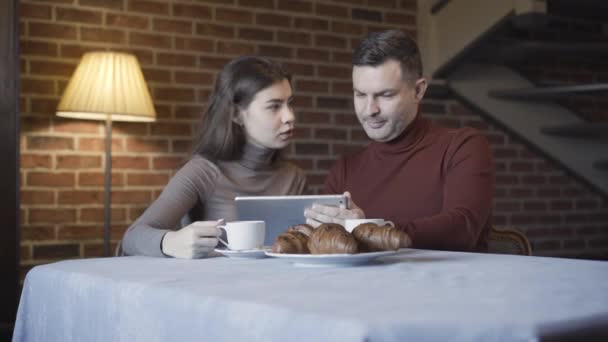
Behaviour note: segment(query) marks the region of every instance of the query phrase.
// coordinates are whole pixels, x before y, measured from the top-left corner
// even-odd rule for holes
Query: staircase
[[[536,84],[517,71],[517,67],[533,61],[551,61],[556,59],[601,64],[608,60],[608,1],[588,0],[571,1],[561,0],[493,0],[440,0],[418,10],[429,12],[421,16],[423,25],[428,25],[420,38],[428,43],[422,47],[424,60],[430,59],[432,77],[444,79],[454,94],[524,140],[536,149],[602,194],[608,197],[608,116],[599,119],[583,115],[567,105],[581,96],[608,96],[608,83],[592,82],[575,84],[565,83]],[[465,21],[450,18],[469,18],[473,15],[485,18]],[[465,11],[474,8],[468,16]]]

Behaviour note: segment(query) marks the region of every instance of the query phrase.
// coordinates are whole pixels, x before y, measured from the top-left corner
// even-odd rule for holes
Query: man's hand
[[[167,255],[178,258],[192,259],[205,257],[219,243],[217,238],[222,233],[217,226],[223,222],[223,219],[216,221],[200,221],[194,222],[187,226],[177,231],[170,231],[166,233],[162,241],[161,246],[162,252]]]
[[[305,210],[304,215],[306,218],[306,223],[314,227],[316,227],[323,223],[337,223],[344,226],[345,222],[345,219],[358,219],[365,218],[365,214],[362,209],[357,206],[352,199],[350,194],[348,191],[343,194],[348,198],[349,208],[341,208],[316,204]]]

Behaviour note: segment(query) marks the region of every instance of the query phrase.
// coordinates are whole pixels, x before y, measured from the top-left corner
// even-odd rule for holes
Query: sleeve
[[[451,250],[474,251],[481,233],[491,214],[494,196],[495,176],[494,162],[487,139],[479,133],[456,137],[448,149],[444,163],[445,180],[442,209],[438,215],[416,219],[407,224],[405,229],[411,237],[415,248],[421,248]]]
[[[345,181],[346,177],[345,172],[346,169],[345,164],[346,163],[345,159],[340,159],[332,166],[326,178],[324,185],[323,194],[343,194],[346,188]]]
[[[213,192],[219,170],[210,162],[202,158],[193,158],[175,174],[159,196],[147,209],[126,231],[122,243],[122,247],[126,255],[164,256],[161,250],[161,240],[169,230],[178,230],[180,219],[195,206],[200,197],[204,198]]]

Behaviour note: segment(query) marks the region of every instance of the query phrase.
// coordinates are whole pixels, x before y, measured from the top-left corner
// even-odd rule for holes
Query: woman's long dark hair
[[[212,93],[209,98],[207,107],[203,115],[200,128],[192,152],[213,160],[234,160],[239,158],[246,141],[245,129],[234,121],[238,114],[239,108],[243,109],[249,106],[257,93],[275,83],[286,79],[290,81],[291,77],[279,63],[266,58],[251,56],[245,56],[233,60],[226,64],[218,76]]]

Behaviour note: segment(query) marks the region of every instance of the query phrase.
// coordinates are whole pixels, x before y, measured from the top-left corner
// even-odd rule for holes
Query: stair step
[[[564,86],[533,88],[506,89],[502,90],[491,90],[488,92],[489,96],[500,98],[504,98],[524,100],[531,100],[546,99],[559,98],[567,96],[596,93],[599,92],[608,92],[608,83],[595,83],[593,84],[587,84]]]
[[[582,58],[597,60],[603,60],[608,57],[608,42],[563,42],[541,41],[520,41],[516,42],[510,41],[499,41],[493,43],[487,52],[488,58],[494,61],[507,62],[514,62],[528,60],[531,58],[544,58],[553,57],[559,53],[560,58],[566,57],[569,58]]]
[[[604,171],[608,171],[608,159],[604,159],[606,160],[600,160],[596,161],[593,163],[593,167],[599,170]]]
[[[599,122],[597,123],[576,123],[564,125],[557,125],[540,127],[542,133],[554,136],[589,138],[608,138],[608,122]]]

